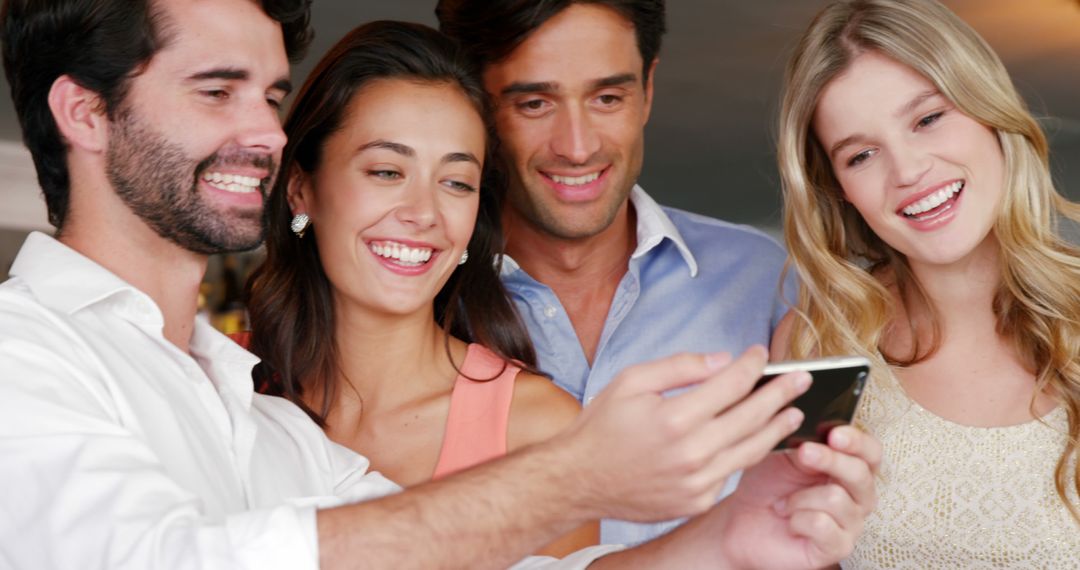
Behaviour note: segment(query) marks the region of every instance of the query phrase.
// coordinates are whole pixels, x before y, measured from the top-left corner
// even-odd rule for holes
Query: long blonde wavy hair
[[[833,3],[819,14],[802,37],[787,68],[778,133],[778,157],[785,205],[784,226],[790,261],[802,281],[788,348],[794,358],[832,354],[861,354],[871,359],[878,377],[887,373],[886,365],[908,365],[930,356],[941,342],[940,325],[904,256],[877,237],[843,196],[826,153],[812,131],[812,118],[822,90],[861,53],[874,50],[910,67],[931,81],[960,111],[996,131],[1005,159],[1004,198],[992,230],[1000,249],[1000,281],[993,303],[998,333],[1010,340],[1027,367],[1036,372],[1036,390],[1052,393],[1067,412],[1069,439],[1054,473],[1057,492],[1079,524],[1080,510],[1067,499],[1069,488],[1080,493],[1080,462],[1076,462],[1080,437],[1080,250],[1059,236],[1058,225],[1063,217],[1080,222],[1080,207],[1055,191],[1049,171],[1047,139],[1016,91],[1000,59],[975,31],[936,0],[852,0]],[[932,327],[929,343],[915,343],[910,355],[884,355],[880,343],[899,312],[895,297],[876,276],[891,275],[904,310],[910,300],[930,309]],[[913,323],[903,321],[919,340]]]

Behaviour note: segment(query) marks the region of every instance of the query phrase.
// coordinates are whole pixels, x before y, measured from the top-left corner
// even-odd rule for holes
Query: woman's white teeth
[[[963,188],[964,184],[962,181],[957,181],[937,191],[902,209],[902,213],[910,217],[914,217],[938,207],[950,199]]]
[[[568,177],[550,174],[551,179],[557,183],[570,186],[575,186],[587,184],[595,180],[600,176],[600,172],[594,172],[594,173],[576,177]]]
[[[203,180],[216,188],[236,193],[248,193],[258,191],[259,187],[261,183],[261,179],[254,177],[235,174],[225,174],[218,172],[207,172],[202,175]]]
[[[380,242],[370,244],[371,251],[377,255],[388,259],[392,259],[403,265],[409,265],[413,266],[425,263],[432,257],[433,250],[429,248],[417,248],[408,246],[394,242]]]

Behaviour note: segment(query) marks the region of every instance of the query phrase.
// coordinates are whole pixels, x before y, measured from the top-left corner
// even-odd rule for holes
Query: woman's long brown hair
[[[382,79],[407,79],[425,83],[444,84],[461,90],[484,118],[488,136],[487,157],[475,230],[468,246],[469,262],[457,267],[434,301],[436,321],[452,336],[486,346],[500,356],[535,373],[536,359],[534,347],[499,278],[503,236],[499,220],[503,177],[493,161],[495,143],[489,102],[473,66],[453,42],[432,28],[414,23],[379,21],[357,27],[334,46],[318,64],[301,89],[283,128],[289,139],[283,153],[279,177],[271,192],[265,214],[267,232],[265,261],[253,273],[245,287],[252,331],[249,349],[263,360],[254,370],[255,382],[262,391],[292,399],[323,427],[339,386],[339,353],[345,349],[334,339],[335,319],[331,285],[322,267],[317,248],[318,228],[313,225],[302,239],[290,231],[291,212],[286,198],[290,178],[300,173],[312,174],[319,165],[325,141],[347,118],[346,110],[356,93],[370,82]],[[303,398],[315,390],[313,401],[322,402],[317,411],[308,407]]]

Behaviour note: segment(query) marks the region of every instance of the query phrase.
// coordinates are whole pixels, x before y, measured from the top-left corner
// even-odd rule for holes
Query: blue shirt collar
[[[630,259],[636,259],[642,257],[662,243],[664,239],[670,239],[676,246],[688,267],[691,277],[696,277],[698,270],[696,259],[678,230],[661,206],[654,200],[639,186],[635,185],[631,192],[630,201],[634,205],[637,216],[637,246]]]
[[[635,185],[631,191],[630,202],[634,206],[637,218],[637,246],[630,259],[639,259],[662,243],[666,239],[670,239],[675,245],[688,267],[691,277],[698,275],[698,265],[692,252],[676,227],[662,207],[639,186]],[[501,261],[501,276],[507,276],[520,270],[520,266],[509,255],[503,254]]]

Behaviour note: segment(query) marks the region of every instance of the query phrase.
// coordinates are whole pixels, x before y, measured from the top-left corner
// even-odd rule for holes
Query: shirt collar
[[[92,260],[48,235],[33,231],[26,239],[11,268],[10,275],[22,279],[42,304],[57,311],[72,314],[120,293],[129,293],[144,297],[152,304],[148,296]]]
[[[691,277],[697,277],[698,267],[695,257],[678,230],[661,206],[654,200],[639,186],[635,185],[631,191],[630,202],[634,206],[637,218],[637,246],[630,259],[636,259],[644,256],[650,251],[662,243],[665,238],[672,240],[688,267]],[[520,270],[519,264],[508,254],[501,254],[501,276],[508,276]]]
[[[251,370],[261,361],[258,357],[241,347],[228,337],[212,326],[203,316],[196,318],[195,324],[189,347],[189,352],[211,379],[219,388],[227,388],[237,395],[245,407],[250,407],[254,390]]]
[[[34,232],[27,237],[12,266],[9,274],[24,281],[38,301],[50,309],[72,314],[115,297],[128,296],[147,309],[153,308],[149,317],[159,331],[164,322],[156,305],[150,297],[92,260],[46,234]],[[202,317],[196,319],[189,348],[191,356],[197,360],[210,379],[221,387],[226,386],[239,396],[246,406],[250,405],[253,389],[251,378],[251,370],[259,359],[216,330]],[[123,307],[127,303],[121,302],[118,306]]]
[[[662,243],[664,239],[669,239],[673,242],[686,263],[690,272],[690,277],[697,277],[698,267],[695,257],[676,227],[664,210],[640,186],[635,185],[631,193],[630,200],[635,209],[637,217],[637,246],[630,259],[636,259],[642,257]]]

